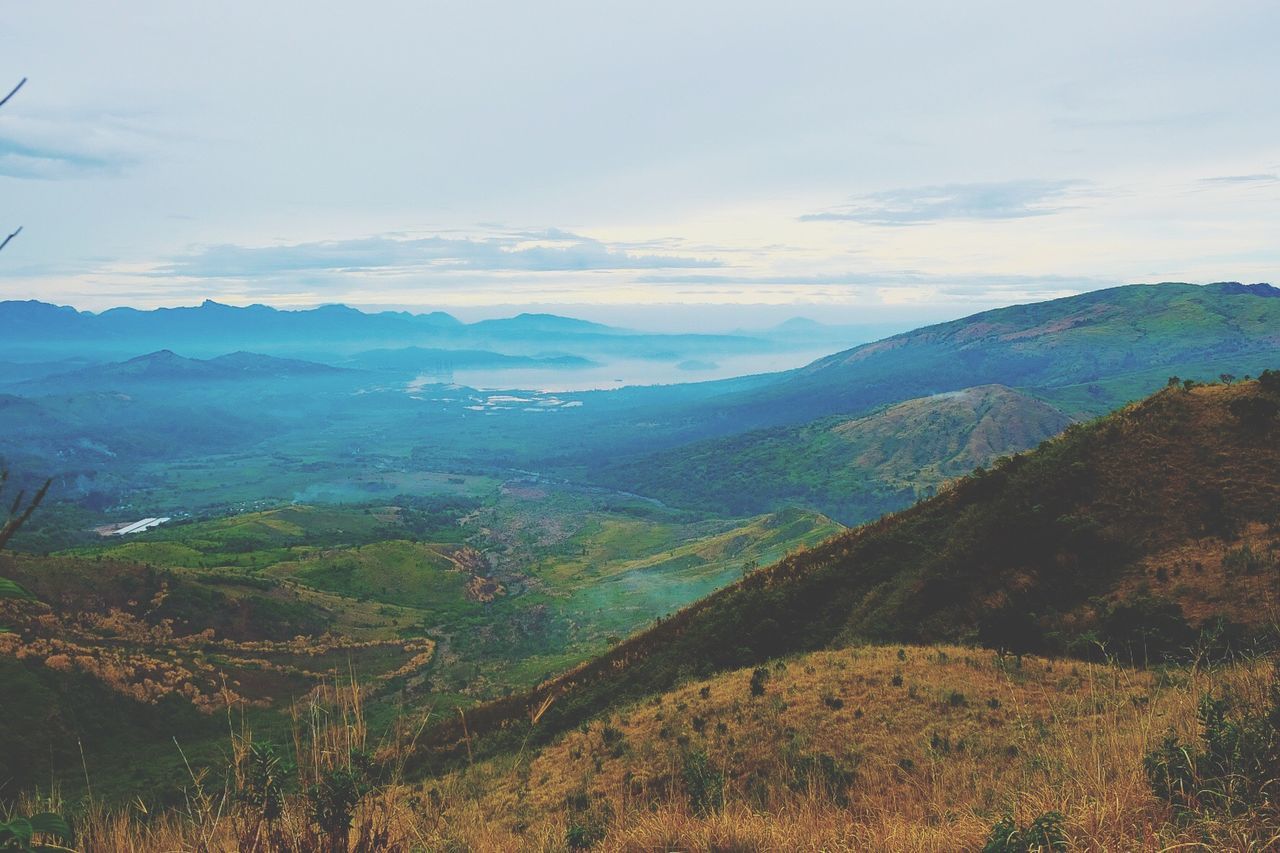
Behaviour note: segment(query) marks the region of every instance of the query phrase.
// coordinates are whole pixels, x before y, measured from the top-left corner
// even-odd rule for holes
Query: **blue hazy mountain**
[[[336,362],[366,351],[407,348],[489,351],[502,355],[538,357],[571,356],[587,359],[627,358],[677,362],[696,356],[768,353],[797,348],[794,341],[742,334],[650,334],[552,314],[528,314],[467,324],[446,313],[364,312],[339,304],[303,310],[282,310],[262,305],[235,307],[208,300],[198,306],[145,310],[123,307],[96,313],[34,301],[0,301],[0,359],[15,361],[46,361],[76,356],[102,362],[167,349],[202,358],[239,350]]]

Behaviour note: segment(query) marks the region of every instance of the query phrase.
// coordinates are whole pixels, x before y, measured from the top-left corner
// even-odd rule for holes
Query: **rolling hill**
[[[155,766],[134,779],[114,773],[94,784],[134,794],[179,767],[169,737],[180,735],[186,748],[214,748],[208,715],[232,704],[272,731],[283,725],[289,705],[336,671],[360,674],[372,714],[388,719],[395,705],[410,701],[462,707],[524,688],[593,656],[653,620],[739,578],[746,567],[773,562],[793,550],[816,544],[843,528],[821,515],[795,510],[748,519],[702,521],[631,498],[511,484],[482,501],[465,495],[403,496],[400,505],[290,506],[205,520],[180,519],[145,534],[99,538],[91,545],[52,555],[0,553],[0,574],[35,597],[0,601],[0,680],[13,694],[70,708],[89,700],[101,713],[93,722],[70,710],[41,717],[37,707],[0,721],[0,797],[74,766],[66,747],[82,735],[93,766],[114,765],[119,752],[108,735],[114,725],[130,749],[146,753]],[[127,723],[133,705],[142,705],[152,733]]]
[[[613,464],[594,476],[616,488],[626,488],[677,505],[735,514],[765,512],[786,505],[811,506],[845,523],[866,521],[930,495],[946,481],[992,463],[998,457],[1029,449],[1067,428],[1072,419],[1038,398],[993,384],[902,402],[857,418],[830,417],[800,426],[758,430],[727,438],[713,439]]]
[[[186,358],[168,350],[161,350],[124,361],[95,365],[68,372],[45,376],[22,383],[18,388],[44,393],[72,390],[111,390],[139,383],[291,379],[313,376],[330,376],[343,373],[344,369],[306,361],[273,357],[240,351],[207,359]]]
[[[1076,426],[1036,450],[965,478],[928,501],[845,533],[754,573],[528,695],[476,709],[469,715],[471,748],[477,733],[490,733],[489,747],[501,750],[514,737],[548,738],[608,708],[669,688],[680,679],[859,641],[902,642],[974,641],[1019,651],[1049,650],[1087,656],[1103,651],[1138,664],[1255,641],[1274,642],[1274,625],[1279,621],[1280,481],[1280,375],[1268,372],[1257,382],[1189,388],[1178,385],[1085,426]],[[427,737],[418,761],[423,768],[457,753],[463,733],[455,724],[442,724]],[[528,727],[527,709],[547,703],[536,731]]]
[[[801,424],[832,415],[860,416],[885,405],[991,383],[1032,392],[1069,414],[1096,416],[1155,391],[1171,373],[1209,381],[1221,374],[1252,375],[1274,365],[1280,342],[1280,289],[1264,284],[1223,283],[1206,285],[1170,283],[1114,287],[1064,298],[997,309],[897,335],[830,355],[799,369],[774,375],[771,381],[745,391],[717,396],[663,413],[657,426],[682,440],[738,433],[765,427]]]

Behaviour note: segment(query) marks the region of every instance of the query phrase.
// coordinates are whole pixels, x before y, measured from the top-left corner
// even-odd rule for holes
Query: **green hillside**
[[[643,501],[602,492],[510,482],[486,502],[460,496],[406,497],[391,506],[288,506],[220,518],[176,522],[142,533],[48,556],[0,553],[0,577],[16,582],[36,598],[0,600],[0,684],[32,708],[0,722],[0,796],[53,777],[76,787],[79,756],[71,751],[81,739],[101,792],[112,796],[169,788],[184,771],[171,739],[178,735],[189,755],[207,756],[227,730],[209,722],[231,704],[267,733],[287,725],[281,711],[338,672],[363,681],[371,717],[389,726],[403,703],[462,707],[522,690],[608,649],[612,643],[741,577],[744,570],[818,543],[843,528],[825,517],[799,509],[747,519],[706,521]],[[124,755],[138,756],[138,773],[122,772]],[[76,708],[95,706],[91,721]]]
[[[548,737],[616,703],[667,688],[682,677],[742,666],[783,655],[862,640],[914,642],[973,641],[1023,651],[1046,650],[1087,656],[1102,651],[1139,664],[1196,653],[1211,654],[1244,642],[1271,641],[1280,608],[1280,525],[1280,376],[1268,372],[1264,382],[1170,389],[987,470],[978,472],[911,509],[834,537],[813,550],[793,555],[694,605],[533,694],[472,711],[473,730],[521,732],[526,707],[554,696],[534,736]],[[420,759],[431,764],[433,751],[454,752],[459,732],[442,724]],[[491,743],[498,748],[508,735],[495,735]]]
[[[1006,307],[911,331],[828,356],[800,369],[783,374],[764,387],[707,402],[697,420],[723,434],[760,426],[799,423],[830,415],[860,415],[887,404],[980,385],[999,384],[1047,396],[1052,388],[1085,387],[1088,392],[1076,411],[1099,414],[1155,391],[1171,373],[1208,381],[1223,373],[1252,376],[1273,365],[1280,345],[1280,289],[1267,285],[1165,283],[1116,287],[1049,301]]]
[[[759,430],[728,438],[714,439],[620,463],[597,476],[618,487],[623,486],[678,506],[695,506],[731,514],[762,512],[789,504],[814,507],[847,523],[864,521],[904,507],[935,492],[942,483],[990,463],[1001,456],[1029,449],[1065,429],[1072,420],[1040,399],[994,384],[906,401],[859,418],[826,418],[801,426]]]

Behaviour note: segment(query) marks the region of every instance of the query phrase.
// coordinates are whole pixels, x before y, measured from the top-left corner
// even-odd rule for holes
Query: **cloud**
[[[155,275],[206,278],[251,278],[289,273],[375,271],[479,270],[486,271],[563,272],[679,268],[707,268],[723,266],[720,261],[673,255],[635,252],[555,228],[544,231],[528,231],[481,238],[444,237],[438,235],[410,238],[385,236],[262,247],[249,247],[229,244],[210,246],[154,269]]]
[[[137,129],[132,121],[113,116],[91,116],[72,119],[7,115],[0,138],[0,177],[47,180],[62,180],[102,174],[118,174],[139,162],[149,144],[147,134]]]
[[[1059,203],[1070,189],[1080,185],[1077,181],[1015,180],[989,183],[961,183],[889,190],[856,197],[848,204],[825,211],[802,215],[799,221],[850,221],[876,225],[899,226],[950,220],[1007,220],[1049,215],[1067,209]]]
[[[1255,174],[1226,175],[1201,179],[1200,183],[1214,185],[1235,185],[1268,184],[1280,182],[1280,176],[1272,173],[1259,173]]]
[[[730,285],[744,288],[780,286],[791,288],[855,287],[873,289],[897,286],[925,286],[941,288],[951,293],[973,293],[993,290],[1011,290],[1029,293],[1091,290],[1110,285],[1108,280],[1085,276],[986,274],[943,274],[907,269],[795,276],[736,276],[729,274],[684,274],[639,276],[635,281],[658,285]]]

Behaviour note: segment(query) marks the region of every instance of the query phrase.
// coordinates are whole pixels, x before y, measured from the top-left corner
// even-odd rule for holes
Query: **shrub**
[[[1276,811],[1275,791],[1276,771],[1280,766],[1280,669],[1279,665],[1270,687],[1269,707],[1240,709],[1231,697],[1215,698],[1207,694],[1200,702],[1198,714],[1201,729],[1199,750],[1195,745],[1181,743],[1171,730],[1157,748],[1144,757],[1144,768],[1154,795],[1169,803],[1182,819],[1194,815],[1237,815],[1257,809]]]
[[[1040,851],[1058,851],[1067,849],[1067,843],[1062,826],[1064,818],[1060,813],[1052,811],[1038,816],[1028,827],[1022,828],[1009,816],[1004,817],[994,825],[983,848],[981,853],[1040,853]]]
[[[1114,605],[1103,618],[1097,633],[1108,654],[1126,663],[1143,666],[1166,661],[1186,658],[1195,644],[1197,633],[1187,621],[1180,606],[1175,601],[1139,596],[1128,601]]]
[[[833,802],[843,807],[848,805],[848,790],[856,780],[856,769],[857,763],[855,758],[840,759],[825,753],[810,754],[806,753],[792,759],[792,789],[801,789],[805,787],[817,788],[831,798]]]
[[[750,694],[753,696],[762,696],[765,692],[765,684],[768,680],[770,676],[769,670],[765,667],[756,667],[753,672],[750,681]]]
[[[330,849],[347,850],[347,837],[356,806],[371,789],[366,773],[350,766],[331,770],[322,775],[317,783],[308,789],[307,794],[312,822],[321,835],[329,840]]]
[[[601,730],[601,736],[603,744],[607,752],[614,758],[619,758],[626,752],[626,742],[625,735],[621,730],[610,724],[606,723]]]
[[[36,840],[37,836],[44,836],[49,839],[68,845],[74,841],[70,827],[64,818],[54,813],[46,812],[25,817],[18,815],[11,816],[8,821],[0,821],[0,850],[29,851],[69,849],[60,846],[48,847]]]
[[[565,842],[569,850],[587,850],[597,845],[604,839],[611,814],[607,804],[594,805],[585,789],[580,789],[567,794],[565,803],[568,820]]]
[[[1228,408],[1246,430],[1257,433],[1266,433],[1276,424],[1277,418],[1280,414],[1280,404],[1268,397],[1241,397],[1230,401]]]
[[[1230,574],[1255,574],[1275,567],[1276,563],[1274,556],[1262,554],[1254,551],[1247,543],[1227,552],[1223,559],[1223,567]]]
[[[267,823],[272,823],[279,818],[283,810],[285,771],[281,759],[270,744],[252,744],[243,757],[240,785],[235,796],[236,800],[248,807]]]
[[[723,797],[724,774],[712,766],[705,752],[697,750],[684,753],[682,774],[691,807],[697,814],[705,816],[717,810],[721,806]]]
[[[1009,603],[983,617],[978,624],[978,643],[1002,653],[1030,653],[1042,651],[1045,646],[1045,633],[1037,617],[1023,605]]]

